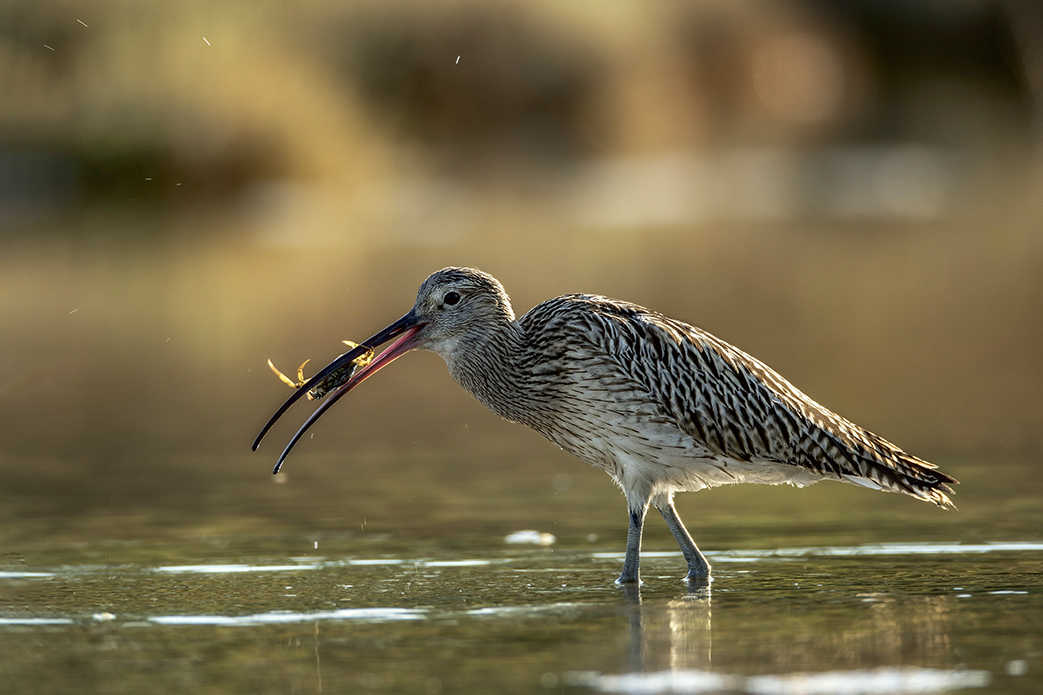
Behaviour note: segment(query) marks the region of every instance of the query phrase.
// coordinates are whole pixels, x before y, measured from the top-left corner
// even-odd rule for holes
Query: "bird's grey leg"
[[[623,569],[616,582],[620,584],[639,584],[639,561],[643,524],[649,502],[647,497],[641,500],[634,500],[635,504],[628,500],[629,512],[629,522],[626,551]]]
[[[685,557],[688,566],[687,581],[704,581],[710,575],[710,566],[690,535],[677,514],[674,506],[672,494],[661,494],[656,497],[653,503],[661,514]]]

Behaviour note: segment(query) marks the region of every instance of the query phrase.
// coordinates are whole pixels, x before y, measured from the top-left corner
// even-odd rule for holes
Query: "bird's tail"
[[[865,470],[865,478],[879,485],[886,490],[907,494],[923,500],[932,502],[942,508],[957,508],[948,495],[955,494],[951,486],[958,484],[958,480],[940,471],[936,465],[907,453],[884,439],[866,432],[868,441],[863,442],[863,466]]]

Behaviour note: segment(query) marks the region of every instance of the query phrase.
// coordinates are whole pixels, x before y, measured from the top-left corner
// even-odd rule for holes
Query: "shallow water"
[[[1043,541],[828,545],[706,552],[715,572],[711,585],[687,587],[679,578],[683,563],[679,552],[650,550],[643,555],[644,584],[638,589],[613,585],[623,557],[619,552],[504,543],[502,538],[472,549],[372,538],[310,539],[292,536],[154,545],[141,541],[69,547],[69,558],[97,550],[105,562],[37,566],[11,561],[0,574],[0,676],[11,692],[430,692],[821,693],[1040,692],[1043,643]]]
[[[583,553],[541,558],[496,556],[445,562],[403,558],[311,559],[284,566],[237,565],[100,568],[67,568],[46,576],[23,577],[17,587],[26,605],[42,598],[48,609],[2,620],[7,684],[66,686],[85,683],[108,691],[208,689],[307,692],[356,690],[498,692],[571,689],[616,692],[935,692],[961,687],[996,688],[995,692],[1034,692],[1029,645],[1038,639],[1040,545],[1028,544],[987,552],[988,579],[965,582],[968,566],[895,549],[884,562],[850,564],[813,553],[785,552],[797,565],[770,553],[734,554],[710,559],[741,562],[743,569],[722,568],[713,586],[688,592],[664,573],[676,569],[677,557],[653,557],[654,586],[628,591],[604,582],[614,563]],[[946,558],[982,558],[980,548],[966,554],[941,546]],[[108,611],[75,600],[86,594],[104,599]],[[1005,648],[995,643],[997,631],[1013,643]]]

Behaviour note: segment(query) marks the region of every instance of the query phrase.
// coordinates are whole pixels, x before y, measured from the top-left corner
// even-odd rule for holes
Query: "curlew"
[[[674,510],[674,493],[736,483],[792,484],[800,487],[822,480],[837,480],[879,490],[903,493],[948,507],[953,477],[816,403],[765,364],[711,334],[637,305],[596,295],[572,294],[548,300],[516,319],[507,293],[495,278],[479,270],[449,267],[434,273],[422,283],[413,308],[400,319],[332,362],[309,382],[333,391],[288,443],[278,461],[275,473],[302,435],[343,395],[409,350],[426,349],[441,355],[456,382],[500,417],[529,426],[566,451],[609,474],[625,494],[629,516],[626,552],[619,583],[639,583],[639,560],[643,523],[650,504],[660,512],[685,557],[688,581],[706,581],[711,568]],[[308,389],[298,388],[262,429],[253,446],[254,450],[274,423]],[[394,342],[367,365],[361,359],[392,338]]]

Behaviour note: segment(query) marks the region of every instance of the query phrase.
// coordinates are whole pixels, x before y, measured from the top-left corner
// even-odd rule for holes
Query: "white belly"
[[[585,436],[578,436],[575,426],[555,437],[546,435],[567,451],[588,463],[604,470],[627,492],[634,491],[650,495],[696,490],[736,483],[789,484],[801,487],[823,480],[825,476],[800,466],[761,460],[744,461],[717,455],[669,423],[652,426],[647,418],[631,428],[625,420],[614,423],[610,436],[602,435],[606,428],[598,427],[598,435],[590,432]]]

